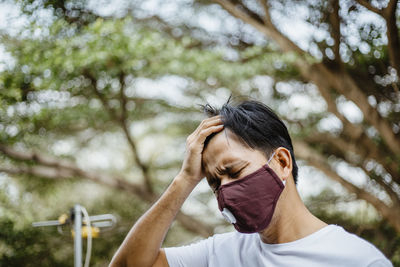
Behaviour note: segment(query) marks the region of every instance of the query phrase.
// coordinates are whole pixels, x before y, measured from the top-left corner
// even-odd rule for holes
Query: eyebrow
[[[224,169],[222,170],[217,167],[217,172],[219,175],[223,175],[229,173],[234,167],[238,165],[242,166],[241,169],[241,170],[246,167],[251,163],[245,160],[237,159],[230,163],[228,163],[224,165]],[[220,182],[220,178],[219,178],[212,173],[208,172],[207,180],[209,184],[212,188],[217,184],[217,186]]]
[[[232,162],[225,164],[224,163],[222,168],[217,167],[219,166],[217,165],[216,169],[216,173],[220,175],[223,175],[229,173],[234,167],[239,166],[243,166],[243,168],[247,166],[249,163],[250,162],[241,159],[237,159]],[[210,174],[210,178],[219,180],[216,176],[211,173],[208,174]]]

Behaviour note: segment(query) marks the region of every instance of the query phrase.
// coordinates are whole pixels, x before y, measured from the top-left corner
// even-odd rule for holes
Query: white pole
[[[65,219],[67,218],[56,220],[37,222],[32,223],[33,227],[48,226],[62,226],[66,224],[66,223],[70,224],[71,220],[73,222],[74,240],[74,267],[82,267],[82,233],[81,235],[82,227],[82,222],[84,222],[90,231],[91,231],[90,226],[102,228],[105,227],[110,227],[116,224],[116,219],[113,215],[109,214],[103,214],[99,215],[91,216],[87,213],[86,209],[78,204],[75,204],[72,211],[70,211],[70,216],[68,220]],[[85,267],[89,265],[91,252],[91,232],[88,233],[88,243],[85,262]],[[82,211],[85,216],[85,220],[82,220]]]
[[[77,267],[82,267],[82,238],[81,233],[82,219],[81,208],[79,204],[74,205],[74,229],[75,233],[74,240],[74,266]]]

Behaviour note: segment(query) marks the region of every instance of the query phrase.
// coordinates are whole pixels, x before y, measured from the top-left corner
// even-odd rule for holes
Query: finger
[[[202,121],[201,125],[198,127],[200,131],[204,129],[209,127],[218,125],[223,124],[221,116],[217,116],[219,117],[213,117]]]
[[[220,124],[224,123],[223,122],[221,117],[217,117],[219,118],[213,118],[212,120],[208,120],[204,122],[203,127],[207,127],[216,125]]]
[[[200,131],[204,129],[205,128],[216,125],[221,124],[222,124],[222,117],[221,115],[217,115],[203,120],[196,129],[193,133],[194,135],[198,135]]]
[[[222,119],[222,115],[218,115],[205,119],[205,121],[209,121],[218,119]]]
[[[197,142],[203,145],[205,141],[208,136],[214,133],[220,132],[224,127],[224,125],[222,124],[219,125],[211,126],[207,128],[200,131],[198,137]]]
[[[212,120],[222,118],[222,115],[215,115],[217,116],[213,116],[205,119],[204,118],[202,122],[206,122]]]

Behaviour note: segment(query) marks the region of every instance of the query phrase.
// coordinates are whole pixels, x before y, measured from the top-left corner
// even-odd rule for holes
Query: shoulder
[[[375,261],[374,261],[367,266],[368,267],[393,267],[392,263],[387,259],[380,259]]]
[[[373,244],[362,238],[354,234],[347,231],[340,226],[334,225],[329,225],[332,229],[327,237],[327,241],[341,250],[348,254],[360,259],[363,259],[371,263],[375,261],[387,261],[386,257],[384,256],[382,252],[377,249]]]
[[[337,242],[349,244],[347,245],[352,246],[356,245],[357,247],[366,249],[371,250],[375,250],[379,252],[374,245],[362,238],[356,235],[345,230],[343,227],[335,225],[328,226],[332,228],[331,234],[330,232],[331,238],[337,239]]]

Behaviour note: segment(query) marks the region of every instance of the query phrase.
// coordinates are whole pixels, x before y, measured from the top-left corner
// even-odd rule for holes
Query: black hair
[[[221,114],[224,127],[230,130],[242,140],[246,144],[250,147],[258,150],[264,153],[268,159],[275,148],[284,147],[289,150],[291,155],[293,164],[292,173],[295,182],[297,185],[298,167],[295,158],[292,142],[286,126],[280,118],[275,114],[273,110],[261,102],[253,100],[245,100],[235,104],[231,104],[231,96],[226,103],[219,109],[217,109],[208,104],[202,106],[204,111],[208,117],[219,115]],[[205,146],[212,137],[214,135],[211,135],[206,139]]]

